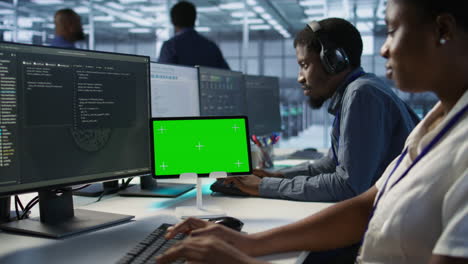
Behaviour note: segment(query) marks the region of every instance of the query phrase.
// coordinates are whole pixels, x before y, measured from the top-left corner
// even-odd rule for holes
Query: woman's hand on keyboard
[[[249,253],[249,249],[255,248],[255,244],[249,236],[245,234],[226,227],[222,225],[196,218],[191,217],[176,225],[168,228],[166,236],[167,239],[173,238],[176,234],[181,233],[187,233],[191,235],[191,237],[206,237],[210,236],[215,237],[224,241],[230,244],[236,248],[244,252]]]
[[[264,263],[250,257],[237,248],[216,236],[211,235],[207,236],[193,236],[185,239],[168,250],[163,254],[156,258],[157,263],[163,264],[166,263],[171,263],[181,258],[185,259],[189,263],[196,263],[217,264],[221,263],[226,264],[257,264]]]
[[[214,223],[197,218],[191,217],[175,225],[168,228],[165,236],[168,240],[172,238],[176,235],[180,233],[189,234],[193,231],[198,229],[202,229],[207,227],[211,225],[215,225],[215,223]]]

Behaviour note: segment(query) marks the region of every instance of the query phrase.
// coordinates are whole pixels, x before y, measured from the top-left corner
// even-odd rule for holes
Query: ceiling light
[[[90,10],[89,9],[88,7],[83,6],[79,6],[72,9],[77,13],[82,14],[88,14]]]
[[[112,23],[111,26],[115,28],[132,28],[136,26],[132,23],[124,22],[115,22],[117,23]]]
[[[146,19],[133,16],[128,14],[124,12],[117,11],[113,9],[109,8],[99,5],[95,5],[94,8],[95,9],[102,12],[107,13],[107,14],[112,16],[119,17],[119,19],[128,21],[144,27],[150,27],[154,26],[152,21],[150,19]]]
[[[247,4],[251,6],[257,5],[257,1],[253,0],[247,0]]]
[[[140,11],[145,12],[166,12],[166,7],[165,5],[162,5],[158,6],[142,6],[140,7]]]
[[[372,18],[374,15],[374,11],[372,9],[368,8],[367,9],[361,8],[362,9],[358,9],[357,12],[356,11],[358,17],[363,18]]]
[[[221,9],[229,10],[242,9],[244,8],[244,4],[240,2],[231,2],[233,3],[220,4],[219,7]]]
[[[34,3],[40,5],[51,5],[58,4],[62,4],[65,2],[62,0],[30,0]]]
[[[273,17],[269,14],[267,13],[263,13],[259,15],[261,16],[261,17],[266,20],[271,20],[272,18]]]
[[[215,6],[208,6],[204,7],[197,7],[197,12],[204,13],[218,12],[221,11],[219,7]]]
[[[262,24],[264,25],[251,25],[249,28],[252,30],[267,30],[271,29],[271,26],[269,25]]]
[[[304,11],[305,14],[310,16],[313,15],[323,15],[324,13],[323,9],[308,9]]]
[[[96,16],[92,19],[95,21],[106,22],[112,22],[116,19],[112,16]]]
[[[129,13],[129,14],[140,17],[143,17],[143,14],[137,11],[131,10],[127,12]]]
[[[14,14],[14,10],[6,9],[0,9],[0,15],[9,15]]]
[[[262,24],[265,22],[261,19],[247,19],[247,23],[250,24]],[[230,23],[230,24],[235,25],[240,25],[244,24],[244,20],[236,20],[231,22]]]
[[[272,26],[277,30],[279,31],[280,30],[284,30],[284,28],[280,25],[279,24],[277,25]]]
[[[246,12],[238,11],[240,12],[235,12],[231,13],[231,16],[237,18],[241,18],[245,16],[246,15],[248,17],[253,17],[257,15],[253,12]]]
[[[108,2],[107,4],[106,2],[106,5],[115,9],[122,10],[126,9],[124,7],[124,6],[121,5],[117,3],[112,2]]]
[[[276,20],[273,19],[271,20],[266,21],[271,25],[274,26],[280,25],[279,24]]]
[[[304,1],[299,1],[299,5],[304,6],[308,6],[321,5],[325,5],[325,1],[323,0],[306,0]]]
[[[148,0],[119,0],[120,3],[125,4],[137,3],[141,2],[145,2]]]
[[[287,32],[283,34],[280,34],[285,38],[289,38],[292,36]]]
[[[199,32],[210,32],[211,30],[211,28],[209,27],[195,27],[195,30]]]
[[[259,6],[255,6],[254,8],[253,6],[253,10],[258,13],[260,14],[265,13],[265,9],[263,7]]]
[[[151,29],[147,28],[130,28],[129,31],[129,33],[142,34],[147,33],[151,33]]]

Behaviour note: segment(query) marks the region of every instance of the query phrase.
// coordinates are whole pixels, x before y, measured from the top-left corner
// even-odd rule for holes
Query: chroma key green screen
[[[155,118],[151,119],[153,176],[178,176],[183,173],[196,173],[200,176],[207,176],[211,172],[223,171],[231,174],[238,175],[251,173],[250,156],[250,148],[248,139],[247,122],[247,117],[190,117],[185,118]]]

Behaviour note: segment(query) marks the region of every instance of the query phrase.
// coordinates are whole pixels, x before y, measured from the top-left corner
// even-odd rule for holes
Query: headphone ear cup
[[[321,61],[323,66],[325,70],[328,74],[335,74],[335,72],[334,68],[330,63],[329,57],[327,53],[328,53],[328,49],[327,51],[323,46],[320,55]]]
[[[321,54],[322,64],[323,64],[326,71],[330,74],[337,74],[343,71],[348,67],[349,63],[349,59],[346,53],[343,49],[339,48],[337,49],[334,48],[330,49],[322,49]]]

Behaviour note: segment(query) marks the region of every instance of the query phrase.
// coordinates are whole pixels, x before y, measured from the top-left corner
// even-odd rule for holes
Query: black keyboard
[[[301,159],[314,160],[319,159],[323,157],[323,154],[314,150],[309,149],[305,149],[303,150],[297,151],[289,155],[288,159]]]
[[[214,192],[230,195],[237,196],[251,196],[248,194],[243,192],[234,185],[234,183],[232,183],[225,185],[224,183],[224,179],[219,179],[213,183],[210,187],[210,190]]]
[[[171,226],[170,224],[162,224],[147,237],[139,243],[133,249],[126,253],[126,255],[116,263],[121,264],[134,264],[147,263],[156,264],[155,257],[162,254],[168,249],[178,242],[184,239],[188,235],[182,234],[178,234],[173,238],[169,240],[165,239],[164,235],[165,235],[167,228]],[[172,263],[184,263],[183,258]]]

